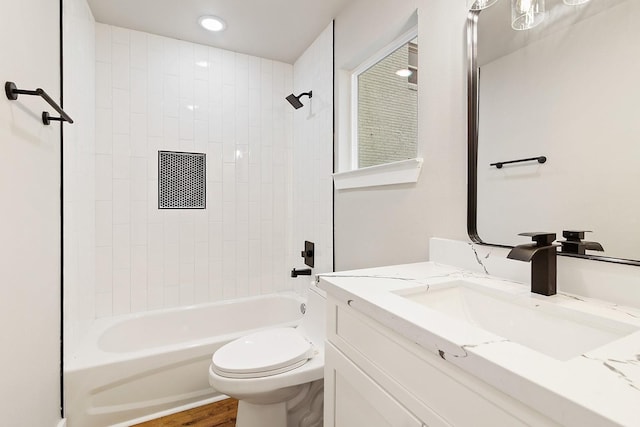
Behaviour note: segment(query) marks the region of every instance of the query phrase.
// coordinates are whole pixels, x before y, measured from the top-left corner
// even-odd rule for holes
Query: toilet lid
[[[214,372],[223,377],[238,378],[253,378],[274,375],[294,369],[302,365],[313,356],[313,349],[311,343],[304,338],[295,328],[275,328],[244,336],[223,346],[215,352],[212,358],[212,367]]]

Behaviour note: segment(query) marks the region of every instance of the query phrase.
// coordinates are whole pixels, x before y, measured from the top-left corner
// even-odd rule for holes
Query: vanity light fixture
[[[468,0],[469,9],[472,10],[482,10],[487,8],[494,4],[497,0]]]
[[[412,75],[413,73],[411,70],[407,69],[400,69],[396,71],[395,74],[401,77],[408,77]]]
[[[512,28],[515,30],[528,30],[538,25],[544,20],[545,14],[545,4],[544,0],[511,0],[511,16]]]
[[[225,21],[218,17],[214,16],[201,16],[198,21],[201,26],[205,29],[214,32],[218,32],[222,31],[226,29],[226,25]]]

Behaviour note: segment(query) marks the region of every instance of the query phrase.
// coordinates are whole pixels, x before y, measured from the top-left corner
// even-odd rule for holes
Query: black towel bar
[[[18,89],[14,82],[7,81],[5,84],[5,91],[6,95],[9,100],[17,100],[19,94],[25,95],[40,96],[54,109],[59,113],[61,117],[52,117],[46,112],[42,112],[42,120],[45,125],[49,125],[51,121],[65,121],[71,124],[74,123],[73,119],[66,113],[64,111],[43,89],[39,88],[32,90],[28,90]]]
[[[529,161],[534,161],[534,160],[541,164],[546,162],[547,158],[544,156],[538,156],[540,157],[535,157],[516,160],[491,163],[490,166],[496,166],[497,169],[502,169],[503,165],[508,164],[524,162]]]

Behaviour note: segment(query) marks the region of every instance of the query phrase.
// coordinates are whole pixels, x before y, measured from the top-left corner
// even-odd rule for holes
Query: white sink
[[[440,285],[434,285],[428,291],[424,288],[395,291],[396,294],[436,311],[537,351],[559,360],[568,360],[637,331],[638,327],[632,325],[569,309],[525,295],[512,295],[505,292],[494,291],[477,284],[459,280]]]

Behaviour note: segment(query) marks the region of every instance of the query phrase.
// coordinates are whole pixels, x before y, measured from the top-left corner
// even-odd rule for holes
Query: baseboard
[[[66,419],[67,418],[64,418],[60,420],[56,426],[57,427],[66,427],[67,424]]]

